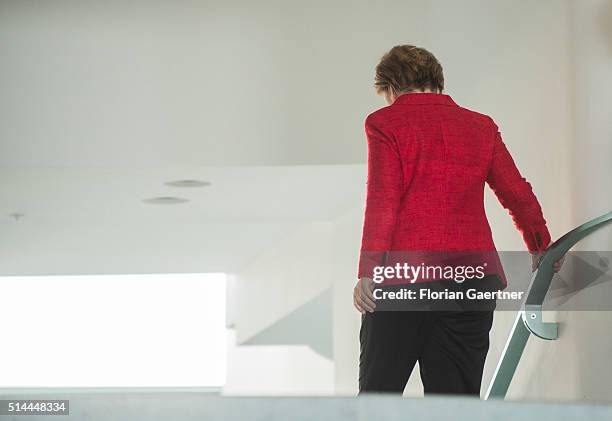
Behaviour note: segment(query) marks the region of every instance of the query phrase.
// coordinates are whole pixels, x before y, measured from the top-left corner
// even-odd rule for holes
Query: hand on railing
[[[534,272],[538,267],[542,257],[544,253],[540,253],[533,253],[532,256],[532,272]],[[559,272],[563,264],[565,257],[565,255],[562,257],[553,264],[553,270],[555,273]]]

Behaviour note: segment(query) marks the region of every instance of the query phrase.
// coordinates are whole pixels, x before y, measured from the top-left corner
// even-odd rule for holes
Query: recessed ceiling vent
[[[144,199],[143,202],[149,204],[154,204],[164,205],[177,204],[186,203],[190,200],[184,198],[176,197],[154,197],[152,198]]]
[[[189,188],[198,187],[206,187],[211,185],[211,183],[206,181],[199,180],[193,179],[186,179],[182,180],[178,180],[167,182],[166,181],[165,185],[173,187]]]

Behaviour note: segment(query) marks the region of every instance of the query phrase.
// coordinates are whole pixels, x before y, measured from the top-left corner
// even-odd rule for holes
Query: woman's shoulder
[[[366,127],[370,127],[385,128],[393,127],[396,123],[400,123],[406,120],[408,116],[405,112],[402,112],[391,105],[389,105],[378,109],[372,112],[367,115],[364,122]]]
[[[490,115],[470,109],[463,107],[457,107],[464,116],[469,119],[476,124],[481,125],[485,127],[492,127],[497,129],[498,127],[494,120]]]

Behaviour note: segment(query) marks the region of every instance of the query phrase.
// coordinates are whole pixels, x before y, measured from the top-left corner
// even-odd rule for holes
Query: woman
[[[428,50],[409,45],[393,46],[376,67],[375,85],[378,93],[383,95],[389,105],[374,112],[366,118],[365,127],[368,146],[368,173],[366,206],[358,278],[354,291],[354,305],[362,314],[359,392],[402,392],[414,366],[418,360],[425,393],[479,394],[484,363],[489,345],[489,336],[494,310],[471,311],[375,311],[376,303],[372,293],[376,285],[372,279],[375,269],[384,266],[390,254],[441,253],[483,252],[496,251],[484,208],[484,184],[488,184],[511,215],[536,263],[539,255],[549,244],[551,238],[540,206],[529,184],[520,174],[502,140],[498,127],[490,117],[461,107],[445,93],[442,66]],[[497,276],[505,283],[503,272]]]

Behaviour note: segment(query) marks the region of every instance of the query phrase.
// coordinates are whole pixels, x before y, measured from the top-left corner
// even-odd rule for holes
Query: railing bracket
[[[522,313],[522,319],[527,329],[533,334],[542,339],[549,340],[554,340],[558,338],[558,323],[554,322],[543,322],[542,317],[542,309],[540,305],[528,305]]]

